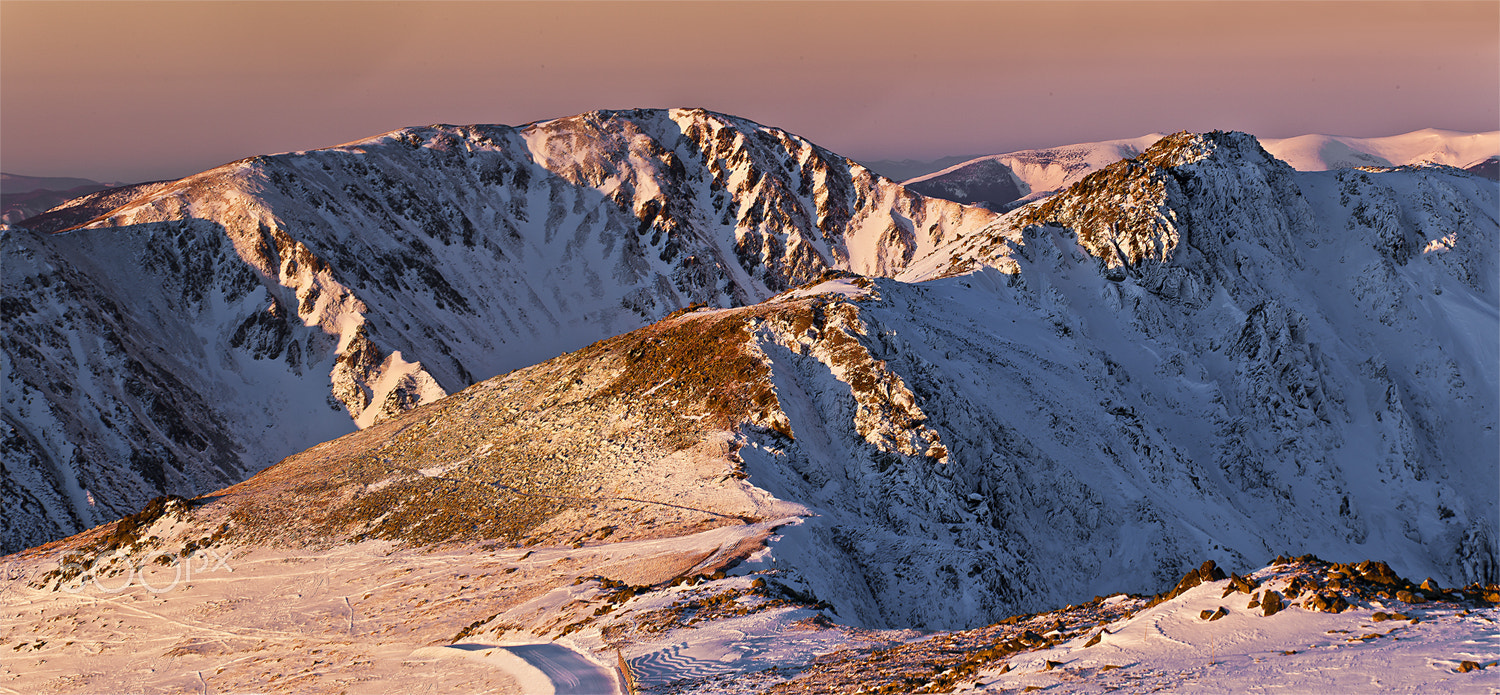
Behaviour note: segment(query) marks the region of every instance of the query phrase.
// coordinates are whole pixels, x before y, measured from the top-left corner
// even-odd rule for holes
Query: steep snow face
[[[1116,161],[1136,156],[1163,136],[1159,134],[1150,134],[1137,138],[1097,142],[984,156],[906,181],[904,185],[921,194],[965,203],[982,204],[992,209],[1000,209],[1015,201],[1037,199],[1066,188],[1090,173]]]
[[[1302,171],[1316,171],[1367,166],[1385,167],[1420,164],[1437,164],[1461,168],[1469,168],[1486,160],[1500,156],[1500,131],[1469,133],[1436,129],[1424,129],[1399,135],[1373,138],[1357,138],[1313,134],[1283,139],[1261,138],[1261,145],[1275,157]]]
[[[521,128],[486,126],[411,128],[330,149],[251,158],[176,182],[141,187],[139,196],[82,226],[49,236],[15,228],[5,233],[6,417],[5,497],[30,511],[8,517],[4,549],[15,550],[98,521],[130,512],[156,493],[196,494],[244,476],[307,446],[371,424],[484,379],[637,327],[691,303],[746,305],[836,267],[883,275],[997,219],[988,211],[918,197],[850,162],[782,131],[703,111],[596,112]],[[86,489],[102,509],[87,511]]]
[[[25,229],[1,230],[5,252],[5,294],[0,302],[5,328],[0,363],[4,381],[3,442],[0,446],[0,490],[6,511],[0,518],[4,550],[10,551],[118,517],[163,490],[200,490],[232,482],[243,470],[238,456],[246,446],[226,425],[218,395],[234,392],[218,383],[200,381],[192,371],[183,369],[183,349],[203,351],[195,341],[174,340],[166,350],[154,315],[131,302],[140,297],[91,277],[91,266]],[[305,440],[305,433],[292,430],[287,435]],[[311,425],[318,413],[301,413]]]
[[[536,161],[573,184],[595,188],[635,214],[642,229],[652,232],[653,251],[668,259],[684,255],[701,263],[716,262],[735,274],[746,274],[752,303],[788,287],[802,284],[833,268],[876,276],[891,276],[957,234],[979,230],[996,219],[987,211],[918,196],[861,166],[783,131],[699,109],[592,114],[536,124],[521,131]]]
[[[1242,134],[1171,137],[1130,163],[1097,174],[1049,202],[1017,211],[980,269],[915,285],[879,281],[873,299],[827,306],[809,325],[766,323],[758,333],[792,436],[752,435],[741,452],[750,481],[817,513],[775,551],[844,615],[875,625],[960,626],[1116,591],[1148,591],[1205,556],[1233,566],[1259,565],[1282,551],[1340,557],[1386,556],[1402,574],[1436,577],[1448,584],[1497,579],[1497,409],[1500,320],[1496,310],[1497,186],[1451,170],[1295,173]]]

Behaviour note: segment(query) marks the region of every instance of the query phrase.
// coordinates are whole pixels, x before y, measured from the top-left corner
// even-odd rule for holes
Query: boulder
[[[1268,617],[1273,615],[1280,611],[1283,606],[1280,595],[1276,592],[1272,591],[1266,591],[1260,603],[1263,615]]]

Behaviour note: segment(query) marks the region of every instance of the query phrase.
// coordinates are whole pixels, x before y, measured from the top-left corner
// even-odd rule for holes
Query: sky
[[[781,127],[858,161],[976,155],[1181,130],[1235,129],[1273,138],[1309,133],[1379,137],[1429,127],[1475,132],[1500,129],[1500,3],[1420,2],[707,2],[40,2],[0,0],[0,169],[8,173],[128,182],[183,177],[245,156],[335,145],[406,126],[446,123],[522,124],[604,108],[702,107]]]

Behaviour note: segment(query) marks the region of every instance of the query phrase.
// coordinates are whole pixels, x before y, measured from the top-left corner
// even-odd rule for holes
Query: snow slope
[[[89,556],[63,553],[66,544],[7,558],[0,613],[0,688],[15,692],[215,691],[297,692],[687,693],[1012,692],[1029,687],[1069,692],[1202,692],[1284,690],[1295,692],[1474,692],[1495,686],[1500,647],[1495,637],[1500,587],[1454,589],[1408,582],[1380,563],[1333,564],[1313,558],[1281,559],[1243,576],[1191,570],[1175,588],[1155,596],[1112,594],[963,631],[867,630],[838,624],[774,565],[779,528],[795,527],[796,519],[734,525],[672,537],[523,548],[487,543],[401,549],[381,540],[344,544],[317,553],[212,540],[177,557],[177,544],[209,531],[213,522],[191,508],[170,506],[112,561],[58,583],[54,568]]]
[[[1162,604],[1148,607],[1053,646],[1008,659],[1005,674],[998,666],[981,670],[967,692],[1011,692],[1029,687],[1059,689],[1077,693],[1208,692],[1480,692],[1500,687],[1500,669],[1493,668],[1500,656],[1496,625],[1500,610],[1484,601],[1476,611],[1450,599],[1430,602],[1424,597],[1409,601],[1360,592],[1306,592],[1269,616],[1258,600],[1273,593],[1285,597],[1292,582],[1310,580],[1315,586],[1331,583],[1326,563],[1277,564],[1244,575],[1251,592],[1235,591],[1229,579],[1203,583]],[[1348,607],[1336,612],[1317,608],[1310,601],[1319,594],[1346,596]],[[1489,668],[1462,669],[1464,662]]]
[[[86,223],[50,235],[15,226],[0,233],[5,261],[4,438],[0,492],[8,509],[0,548],[15,550],[121,516],[160,492],[196,494],[238,481],[284,456],[499,374],[640,326],[688,304],[747,305],[834,268],[890,276],[940,245],[995,221],[991,212],[917,196],[845,159],[783,131],[702,110],[600,112],[524,126],[440,126],[407,129],[333,148],[246,159],[183,180],[138,188],[139,196],[97,217],[93,213],[114,198],[80,204]]]

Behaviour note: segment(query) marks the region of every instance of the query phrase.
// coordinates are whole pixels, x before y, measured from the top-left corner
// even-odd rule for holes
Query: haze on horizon
[[[1315,133],[1372,137],[1428,127],[1480,132],[1500,128],[1500,4],[1492,2],[1166,3],[1113,2],[803,3],[240,2],[54,3],[7,0],[0,4],[0,166],[9,173],[131,181],[181,177],[245,156],[334,145],[406,126],[436,123],[524,123],[605,108],[698,106],[781,127],[847,156],[865,160],[975,155],[1180,130],[1237,129],[1272,138]]]

